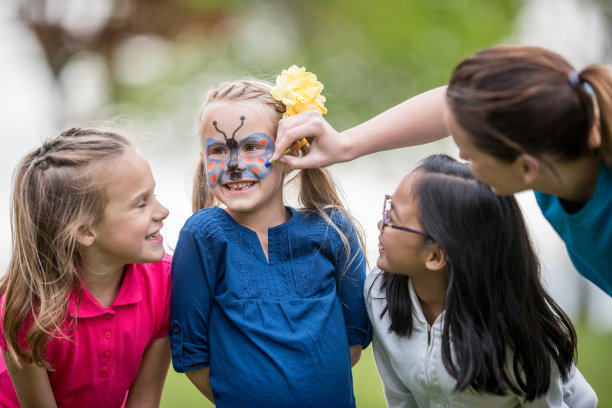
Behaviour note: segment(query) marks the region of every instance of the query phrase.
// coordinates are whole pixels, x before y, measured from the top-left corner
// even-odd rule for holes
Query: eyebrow
[[[135,204],[137,203],[145,197],[150,194],[154,195],[155,188],[156,186],[156,182],[153,182],[152,186],[149,186],[138,191],[138,193],[133,196],[133,198],[129,200],[130,205],[131,204]]]

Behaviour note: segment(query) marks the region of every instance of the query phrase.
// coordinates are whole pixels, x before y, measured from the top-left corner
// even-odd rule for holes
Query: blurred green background
[[[4,143],[3,159],[0,163],[0,263],[6,268],[10,246],[8,196],[10,177],[18,157],[69,122],[111,121],[137,137],[139,146],[149,158],[158,183],[158,198],[171,212],[163,232],[170,252],[189,211],[191,180],[199,149],[194,129],[199,105],[207,90],[221,82],[247,76],[271,80],[284,68],[296,63],[315,73],[325,86],[329,121],[338,131],[354,126],[417,93],[445,83],[456,62],[477,50],[497,43],[542,45],[560,53],[579,68],[592,62],[612,62],[612,3],[608,0],[382,0],[374,1],[330,0],[5,0],[0,3],[0,52],[4,57],[0,69],[0,134]],[[612,300],[584,280],[573,269],[561,242],[542,218],[531,197],[519,196],[543,265],[544,279],[554,297],[574,319],[579,329],[579,368],[598,393],[601,407],[612,407],[612,375],[610,371],[612,344]],[[370,265],[376,261],[376,226],[382,194],[392,192],[399,180],[424,156],[438,151],[456,155],[455,146],[448,139],[425,146],[377,154],[330,168],[343,188],[346,203],[365,228]],[[356,401],[359,407],[384,407],[380,382],[369,348],[354,371]],[[171,371],[163,395],[163,407],[208,406],[184,375]]]

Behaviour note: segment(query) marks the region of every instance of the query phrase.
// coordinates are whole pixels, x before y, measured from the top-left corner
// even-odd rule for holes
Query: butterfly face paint
[[[274,139],[265,133],[254,133],[242,138],[236,139],[236,132],[244,125],[245,117],[240,116],[241,123],[234,131],[230,139],[217,125],[217,121],[212,122],[216,131],[225,137],[223,141],[215,138],[207,138],[205,144],[205,151],[208,180],[208,184],[211,189],[228,182],[237,182],[243,180],[260,180],[265,178],[274,171],[272,167],[266,167],[265,163],[271,156],[274,150]]]

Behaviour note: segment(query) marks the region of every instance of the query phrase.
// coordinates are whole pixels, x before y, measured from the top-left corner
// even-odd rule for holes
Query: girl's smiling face
[[[278,164],[266,167],[265,163],[271,156],[274,150],[274,140],[272,136],[276,133],[277,113],[269,107],[258,102],[217,102],[208,106],[205,113],[203,125],[203,155],[207,172],[207,181],[213,195],[231,210],[242,212],[251,212],[272,200],[282,203],[282,190],[283,176],[282,165]]]
[[[155,182],[147,159],[135,149],[130,149],[112,162],[100,177],[106,182],[105,194],[107,202],[101,222],[91,227],[93,241],[87,245],[85,255],[89,264],[97,261],[109,265],[121,266],[132,263],[158,262],[164,255],[163,239],[160,233],[164,220],[168,215],[168,210],[159,203],[155,195]]]
[[[229,185],[242,179],[262,179],[268,176],[272,171],[272,166],[266,168],[265,163],[273,152],[274,141],[267,133],[255,133],[242,138],[238,136],[223,141],[213,138],[206,139],[204,148],[205,150],[208,180],[209,187],[212,189],[218,186]]]
[[[406,275],[413,277],[417,274],[427,272],[425,262],[430,251],[430,242],[426,241],[422,235],[389,227],[383,229],[382,220],[378,224],[380,232],[379,237],[379,256],[376,264],[380,269],[390,273]],[[392,197],[392,204],[388,213],[388,221],[395,225],[410,228],[417,231],[423,231],[418,218],[418,211],[417,202],[414,196],[414,185],[420,175],[420,172],[413,172],[402,179]]]

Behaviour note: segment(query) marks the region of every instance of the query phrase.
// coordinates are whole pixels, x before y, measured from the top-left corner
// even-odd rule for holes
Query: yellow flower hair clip
[[[323,86],[321,82],[317,81],[316,75],[306,71],[304,67],[299,68],[295,64],[285,70],[282,70],[281,75],[277,76],[276,81],[276,85],[269,91],[274,99],[284,104],[286,109],[282,117],[285,118],[306,111],[318,111],[322,114],[328,113],[323,103],[327,100],[321,93]],[[307,152],[309,145],[305,138],[296,142],[282,154],[284,155],[295,151],[295,154],[300,155]],[[266,168],[276,161],[273,159],[265,162]]]
[[[320,94],[324,86],[318,81],[316,75],[307,71],[304,67],[299,68],[295,65],[293,65],[282,72],[276,79],[276,85],[271,89],[270,93],[274,99],[283,103],[286,108],[283,118],[297,114],[305,111],[314,110],[318,110],[321,114],[325,114],[327,110],[324,105],[326,98]]]

